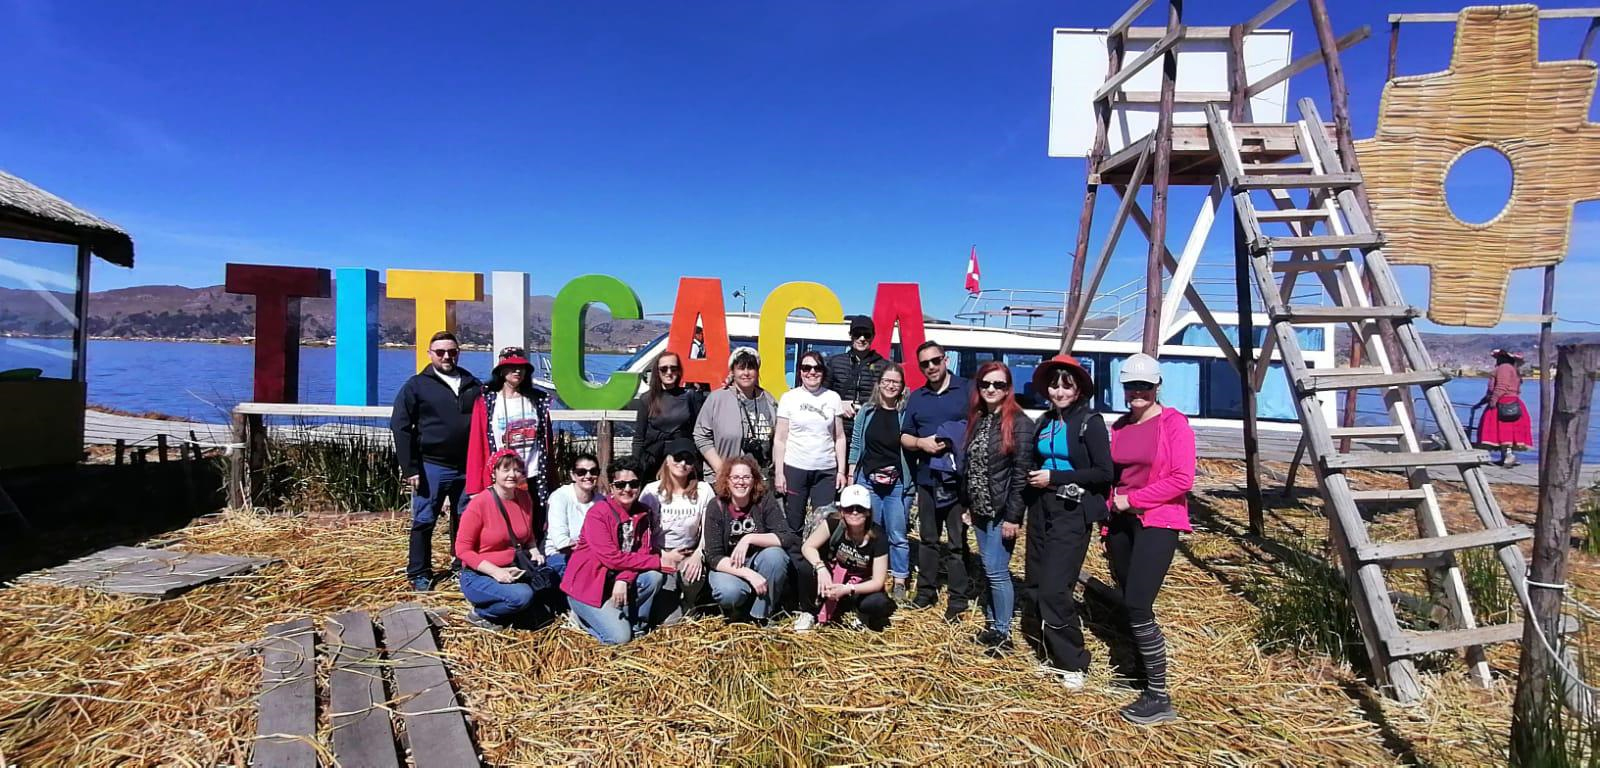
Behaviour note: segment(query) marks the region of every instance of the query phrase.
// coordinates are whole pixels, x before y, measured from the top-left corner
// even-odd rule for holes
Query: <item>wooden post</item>
[[[606,472],[606,476],[610,477],[608,469],[611,464],[613,456],[613,426],[611,421],[602,415],[602,419],[597,423],[596,437],[597,435],[596,455],[602,470]]]
[[[1154,158],[1151,209],[1151,241],[1147,259],[1146,282],[1146,310],[1143,331],[1142,352],[1152,356],[1159,355],[1163,264],[1162,259],[1165,244],[1172,147],[1172,132],[1179,45],[1175,45],[1163,55],[1163,72],[1158,122],[1154,135]],[[1177,35],[1182,25],[1182,0],[1169,0],[1167,35]]]
[[[1391,22],[1389,41],[1387,73],[1386,80],[1391,81],[1395,79],[1397,75],[1397,55],[1400,31],[1400,22],[1397,20]]]
[[[227,449],[229,460],[228,497],[230,508],[237,510],[246,508],[248,499],[245,487],[246,468],[249,458],[248,421],[244,415],[236,412],[232,416],[232,441],[234,446]]]
[[[115,441],[115,466],[121,466],[124,462],[127,447],[125,438],[117,438]]]
[[[88,304],[90,272],[93,257],[90,246],[86,244],[80,244],[77,249],[77,286],[74,309],[76,324],[73,331],[74,354],[72,375],[75,382],[87,383]]]
[[[1539,368],[1539,419],[1537,440],[1542,444],[1550,430],[1554,391],[1554,382],[1551,373],[1551,366],[1554,356],[1553,328],[1555,283],[1556,269],[1555,265],[1549,265],[1544,268],[1543,292],[1541,308],[1544,318],[1540,325],[1538,354]]]
[[[158,462],[163,464],[167,462],[168,458],[168,434],[162,433],[157,435]]]
[[[1538,731],[1539,720],[1549,716],[1548,706],[1558,706],[1570,684],[1557,670],[1557,661],[1546,651],[1546,643],[1558,648],[1562,600],[1567,574],[1567,551],[1574,508],[1581,486],[1581,471],[1594,385],[1593,376],[1600,367],[1600,345],[1561,345],[1557,365],[1555,401],[1549,431],[1540,448],[1540,499],[1533,543],[1533,553],[1527,581],[1529,612],[1525,619],[1511,737],[1512,764],[1530,764],[1527,758],[1549,747],[1535,743],[1529,731]],[[1554,679],[1562,690],[1553,695],[1549,686]]]
[[[1243,414],[1243,443],[1246,467],[1246,497],[1251,533],[1260,536],[1264,534],[1264,515],[1260,484],[1260,461],[1258,444],[1256,394],[1252,383],[1251,368],[1255,358],[1254,346],[1254,322],[1251,296],[1250,253],[1244,227],[1236,212],[1234,220],[1235,271],[1237,305],[1238,363]]]
[[[1106,153],[1113,101],[1108,97],[1096,104],[1096,133],[1090,154],[1085,163],[1087,188],[1080,216],[1079,229],[1075,244],[1065,319],[1074,315],[1080,303],[1084,301],[1082,285],[1090,239],[1093,216],[1099,189],[1099,165]],[[1125,51],[1125,32],[1108,37],[1108,79],[1120,70]],[[1065,323],[1059,349],[1062,354],[1069,354],[1075,341],[1076,329],[1069,334]]]

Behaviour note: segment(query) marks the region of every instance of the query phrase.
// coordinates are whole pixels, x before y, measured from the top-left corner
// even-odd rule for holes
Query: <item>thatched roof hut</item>
[[[63,243],[88,246],[94,255],[119,266],[132,267],[134,258],[132,239],[127,233],[113,224],[74,206],[66,201],[21,179],[0,170],[0,237]]]

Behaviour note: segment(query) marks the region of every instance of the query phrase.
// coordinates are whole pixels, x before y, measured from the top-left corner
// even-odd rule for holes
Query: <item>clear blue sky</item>
[[[721,276],[729,290],[746,284],[757,301],[781,281],[815,279],[835,289],[849,312],[867,310],[877,281],[921,281],[927,311],[948,316],[960,304],[967,248],[977,243],[986,287],[1064,287],[1083,190],[1082,162],[1046,157],[1051,28],[1105,26],[1125,2],[919,0],[915,2],[489,3],[442,7],[435,4],[41,2],[0,0],[0,42],[15,76],[0,81],[0,166],[126,227],[136,237],[139,265],[131,272],[97,264],[94,288],[154,283],[199,286],[220,283],[225,261],[305,265],[530,271],[537,293],[552,293],[575,275],[599,271],[621,276],[644,297],[646,312],[667,312],[679,274]],[[1345,55],[1358,137],[1372,134],[1386,55],[1387,11],[1456,11],[1458,4],[1419,0],[1391,4],[1330,0],[1339,31],[1372,24],[1374,37]],[[1566,317],[1600,322],[1600,310],[1582,294],[1600,272],[1600,204],[1582,206],[1557,305]],[[1412,25],[1402,32],[1401,73],[1441,70],[1448,62],[1451,25]],[[1267,2],[1189,2],[1190,24],[1235,24]],[[1542,25],[1545,58],[1575,57],[1585,22],[1556,20]],[[1315,47],[1303,2],[1273,25],[1294,30],[1297,55]],[[1141,274],[1143,247],[1119,250],[1108,286]],[[1536,310],[1538,277],[1514,277],[1513,312]],[[1327,98],[1321,68],[1295,79],[1293,97]],[[1173,219],[1185,222],[1199,199],[1189,191],[1174,196]],[[1426,300],[1420,273],[1406,276],[1409,297]],[[1162,2],[1140,23],[1163,24]]]

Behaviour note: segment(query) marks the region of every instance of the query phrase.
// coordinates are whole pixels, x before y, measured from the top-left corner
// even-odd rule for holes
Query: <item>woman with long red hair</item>
[[[1010,368],[997,360],[980,365],[969,401],[964,457],[961,475],[964,481],[968,523],[974,530],[986,576],[989,598],[984,607],[986,628],[974,638],[995,656],[1013,648],[1010,633],[1015,601],[1010,562],[1027,504],[1023,497],[1029,472],[1034,468],[1036,448],[1035,425],[1014,399]]]

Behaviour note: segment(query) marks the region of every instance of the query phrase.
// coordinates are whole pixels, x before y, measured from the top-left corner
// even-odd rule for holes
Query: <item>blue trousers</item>
[[[715,571],[708,572],[707,580],[713,597],[720,606],[736,615],[748,613],[749,617],[758,621],[765,619],[771,614],[772,607],[782,600],[787,585],[790,563],[789,554],[780,547],[763,547],[746,564],[767,580],[767,594],[757,596],[752,585],[744,579],[736,575]]]
[[[568,555],[563,552],[555,552],[546,556],[546,564],[556,571],[558,576],[564,576],[568,559]]]
[[[620,645],[647,632],[653,601],[664,579],[663,573],[656,571],[647,571],[637,575],[630,590],[628,606],[621,608],[611,603],[609,589],[600,606],[590,606],[569,596],[568,601],[573,614],[586,631],[606,645]]]
[[[1014,612],[1015,598],[1011,572],[1009,567],[1016,540],[1002,537],[1002,520],[997,517],[989,518],[974,515],[972,526],[985,572],[990,599],[984,606],[984,616],[989,627],[1003,634],[1009,635]]]
[[[452,551],[457,523],[460,517],[465,478],[462,470],[425,461],[412,500],[412,521],[410,532],[407,577],[411,580],[432,577],[432,538],[438,516],[447,498],[450,502],[452,514],[449,526]]]
[[[873,498],[873,521],[884,529],[889,547],[889,575],[897,579],[904,580],[910,576],[909,546],[907,537],[911,499],[911,489],[902,481],[884,492],[880,492],[867,478],[864,472],[858,471],[854,481],[870,490]]]
[[[503,584],[484,574],[464,566],[459,575],[459,582],[463,595],[475,608],[478,614],[496,623],[507,624],[527,610],[534,601],[534,592],[531,586],[525,583]]]

